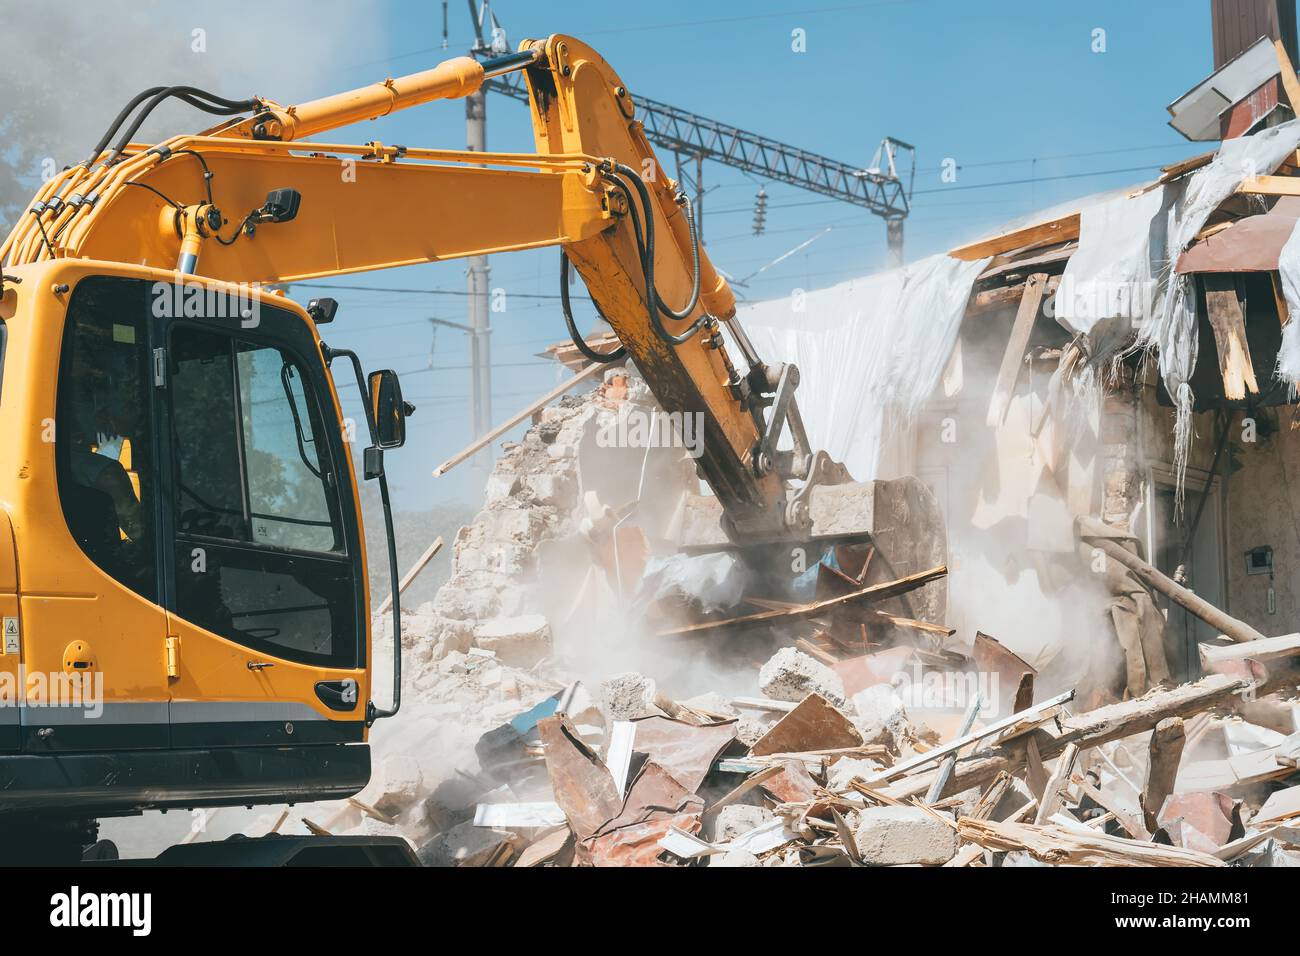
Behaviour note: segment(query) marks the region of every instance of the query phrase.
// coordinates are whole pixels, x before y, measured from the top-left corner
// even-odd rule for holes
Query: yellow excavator
[[[573,267],[622,344],[610,354],[589,349],[564,309],[576,343],[595,361],[634,361],[665,411],[702,413],[705,451],[698,463],[718,509],[702,536],[749,546],[870,534],[874,490],[858,488],[824,453],[810,451],[794,396],[797,368],[763,363],[736,320],[734,296],[700,247],[687,199],[656,161],[625,85],[599,54],[574,38],[555,35],[494,59],[455,58],[426,71],[292,107],[265,99],[229,100],[193,87],[149,88],[129,103],[84,160],[45,183],[0,249],[0,612],[4,633],[0,681],[0,857],[74,861],[95,838],[96,819],[148,810],[341,799],[369,781],[368,728],[401,704],[400,596],[393,590],[395,656],[390,707],[375,705],[364,535],[351,444],[363,441],[362,478],[380,483],[392,581],[398,577],[383,453],[403,445],[408,406],[392,370],[364,374],[359,356],[321,339],[338,303],[322,297],[302,307],[271,286],[388,267],[551,246],[561,247],[562,290]],[[435,100],[470,96],[489,78],[512,71],[526,73],[537,152],[517,154],[306,142],[309,136]],[[152,110],[169,99],[217,116],[216,126],[149,146],[133,139]],[[338,390],[355,385],[367,400],[363,427],[344,420]]]

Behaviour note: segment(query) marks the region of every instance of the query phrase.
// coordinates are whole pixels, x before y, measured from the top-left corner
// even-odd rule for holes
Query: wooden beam
[[[1274,196],[1300,196],[1300,177],[1293,177],[1270,175],[1246,177],[1236,190],[1238,193]]]
[[[1209,672],[1219,672],[1228,664],[1249,660],[1256,660],[1263,664],[1280,659],[1293,657],[1300,653],[1300,633],[1222,646],[1203,644],[1199,645],[1200,658],[1204,669]]]
[[[1105,554],[1131,570],[1145,583],[1161,593],[1232,640],[1240,642],[1245,641],[1263,640],[1265,636],[1240,620],[1232,617],[1177,583],[1111,539],[1084,535],[1085,539]]]
[[[443,540],[440,535],[421,556],[409,570],[399,583],[397,593],[402,594],[439,551],[443,545]],[[392,606],[393,596],[391,592],[372,616],[383,616]]]
[[[1174,784],[1186,740],[1183,720],[1178,717],[1170,717],[1159,722],[1153,730],[1149,744],[1149,762],[1146,782],[1139,801],[1147,831],[1154,832],[1160,825],[1157,817],[1167,797],[1174,792]]]
[[[1048,275],[1036,272],[1027,279],[995,383],[985,423],[990,427],[998,427],[1003,423],[1012,398],[1024,359],[1030,336],[1041,306]]]
[[[502,423],[438,466],[433,473],[433,477],[439,477],[474,454],[546,405],[579,384],[608,366],[593,363],[572,378],[565,381]]]
[[[867,783],[872,785],[888,781],[950,754],[956,753],[969,744],[1024,723],[1043,723],[1055,716],[1059,708],[1074,698],[1074,690],[1069,690],[1045,701],[1024,712],[1014,714],[957,738],[950,742],[901,762],[874,775]]]
[[[948,254],[953,257],[967,261],[972,261],[1016,250],[1033,248],[1079,238],[1080,214],[1076,212],[1058,219],[1029,226],[953,249]]]
[[[1212,150],[1193,157],[1162,167],[1162,176],[1157,180],[1157,184],[1163,184],[1209,164],[1215,157],[1217,150]]]
[[[1294,686],[1300,679],[1292,670],[1268,677],[1261,686],[1254,678],[1213,675],[1196,682],[1103,707],[1064,719],[1062,734],[1053,738],[1042,736],[1038,743],[1043,758],[1050,759],[1072,742],[1084,746],[1094,747],[1153,729],[1164,718],[1176,716],[1184,718],[1219,707],[1232,707],[1246,691],[1261,696],[1281,688]],[[958,761],[953,773],[953,788],[962,789],[985,785],[1002,771],[1019,772],[1025,765],[1024,747],[1013,743],[980,750]],[[888,794],[900,799],[926,793],[934,775],[926,771],[889,785]]]
[[[1300,115],[1300,83],[1293,65],[1282,41],[1280,39],[1273,41],[1279,65],[1279,69],[1282,85],[1289,103],[1292,109],[1293,114]]]
[[[1146,841],[1151,839],[1151,832],[1138,819],[1123,811],[1101,791],[1084,777],[1076,773],[1072,777],[1072,783],[1080,789],[1081,793],[1090,798],[1112,816],[1134,839]]]
[[[1041,825],[1047,822],[1060,807],[1062,802],[1061,791],[1069,784],[1079,753],[1079,746],[1072,743],[1066,745],[1059,758],[1056,766],[1045,787],[1034,822]]]
[[[962,817],[956,825],[960,840],[978,844],[994,851],[1025,850],[1042,863],[1070,865],[1142,867],[1153,866],[1191,866],[1216,867],[1225,865],[1215,857],[1196,851],[1070,829],[1054,824],[1044,826],[1009,822],[998,823]]]
[[[1016,306],[1021,301],[1024,283],[1018,282],[1009,285],[981,291],[973,295],[967,307],[966,317],[979,315],[988,312]],[[1050,295],[1056,291],[1059,285],[1060,275],[1051,275],[1044,290],[1044,295]]]
[[[836,597],[783,609],[776,609],[748,615],[713,621],[708,621],[660,632],[658,636],[664,637],[698,633],[738,626],[765,624],[817,616],[830,609],[856,601],[881,600],[905,593],[946,575],[948,569],[942,565],[893,581],[873,585]]]
[[[944,637],[951,637],[956,633],[956,629],[945,625],[940,625],[905,617],[890,614],[880,611],[873,611],[873,616],[883,623],[887,623],[902,628],[916,630],[928,633],[940,635]]]
[[[1208,319],[1213,330],[1218,354],[1219,366],[1226,399],[1236,401],[1244,399],[1247,391],[1255,395],[1259,391],[1246,337],[1245,318],[1235,276],[1230,274],[1206,274],[1202,277],[1205,293]]]

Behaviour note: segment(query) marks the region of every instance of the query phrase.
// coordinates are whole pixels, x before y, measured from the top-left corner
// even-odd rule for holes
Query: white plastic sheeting
[[[1126,344],[1138,321],[1150,317],[1157,299],[1157,278],[1165,262],[1165,189],[1157,188],[1131,197],[1123,192],[1081,210],[1079,247],[1065,267],[1054,300],[1054,317],[1069,330],[1090,336],[1093,353],[1108,354]]]
[[[887,423],[903,424],[911,420],[933,393],[954,346],[974,281],[989,260],[967,262],[938,254],[894,270],[810,292],[796,290],[788,297],[740,307],[737,317],[764,361],[793,363],[800,369],[801,383],[796,393],[812,447],[828,451],[832,457],[844,463],[855,480],[869,480],[877,476]]]
[[[1113,196],[1082,209],[1079,248],[1066,267],[1056,299],[1056,314],[1067,328],[1087,335],[1092,356],[1105,359],[1126,343],[1129,330],[1137,333],[1137,346],[1155,350],[1162,379],[1177,408],[1173,453],[1180,494],[1190,441],[1194,398],[1189,383],[1197,361],[1198,327],[1192,276],[1174,274],[1173,265],[1219,205],[1233,194],[1244,178],[1273,172],[1300,144],[1300,121],[1293,121],[1224,142],[1212,161],[1175,184],[1132,195]]]
[[[1174,443],[1174,463],[1178,476],[1178,494],[1181,499],[1182,481],[1191,439],[1191,422],[1194,398],[1189,384],[1197,359],[1197,323],[1192,276],[1173,274],[1173,264],[1195,237],[1215,209],[1234,192],[1245,178],[1273,172],[1300,144],[1300,120],[1293,121],[1223,142],[1212,162],[1191,174],[1167,216],[1167,237],[1168,261],[1166,265],[1163,301],[1155,316],[1139,327],[1139,345],[1157,348],[1160,374],[1177,407]]]

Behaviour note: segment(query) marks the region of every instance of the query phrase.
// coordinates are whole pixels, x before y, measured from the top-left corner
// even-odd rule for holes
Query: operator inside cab
[[[122,299],[128,288],[118,283],[102,285],[91,279],[75,294],[69,312],[61,364],[55,437],[60,497],[69,530],[83,552],[108,574],[150,599],[156,595],[157,581],[151,512],[151,462],[153,447],[150,401],[147,331],[140,303]]]

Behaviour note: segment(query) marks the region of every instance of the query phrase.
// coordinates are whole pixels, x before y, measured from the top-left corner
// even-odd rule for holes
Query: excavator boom
[[[150,147],[128,144],[68,170],[43,187],[31,212],[0,247],[0,260],[9,266],[67,257],[136,263],[236,283],[282,283],[402,265],[550,246],[560,246],[666,412],[701,415],[704,449],[699,466],[722,508],[727,536],[744,542],[810,534],[809,501],[789,489],[788,481],[835,483],[845,476],[808,448],[794,395],[798,370],[762,363],[735,317],[735,298],[695,238],[686,196],[660,166],[642,130],[631,94],[606,61],[580,41],[559,35],[521,44],[519,52],[484,62],[463,56],[422,72],[291,107],[257,99],[253,115]],[[537,152],[525,155],[407,148],[374,142],[362,147],[303,143],[301,138],[435,100],[467,96],[480,88],[485,78],[512,70],[526,71]],[[267,212],[265,199],[281,190],[301,201],[291,222]],[[722,329],[741,352],[741,368],[730,356]],[[794,450],[777,448],[787,431]]]

